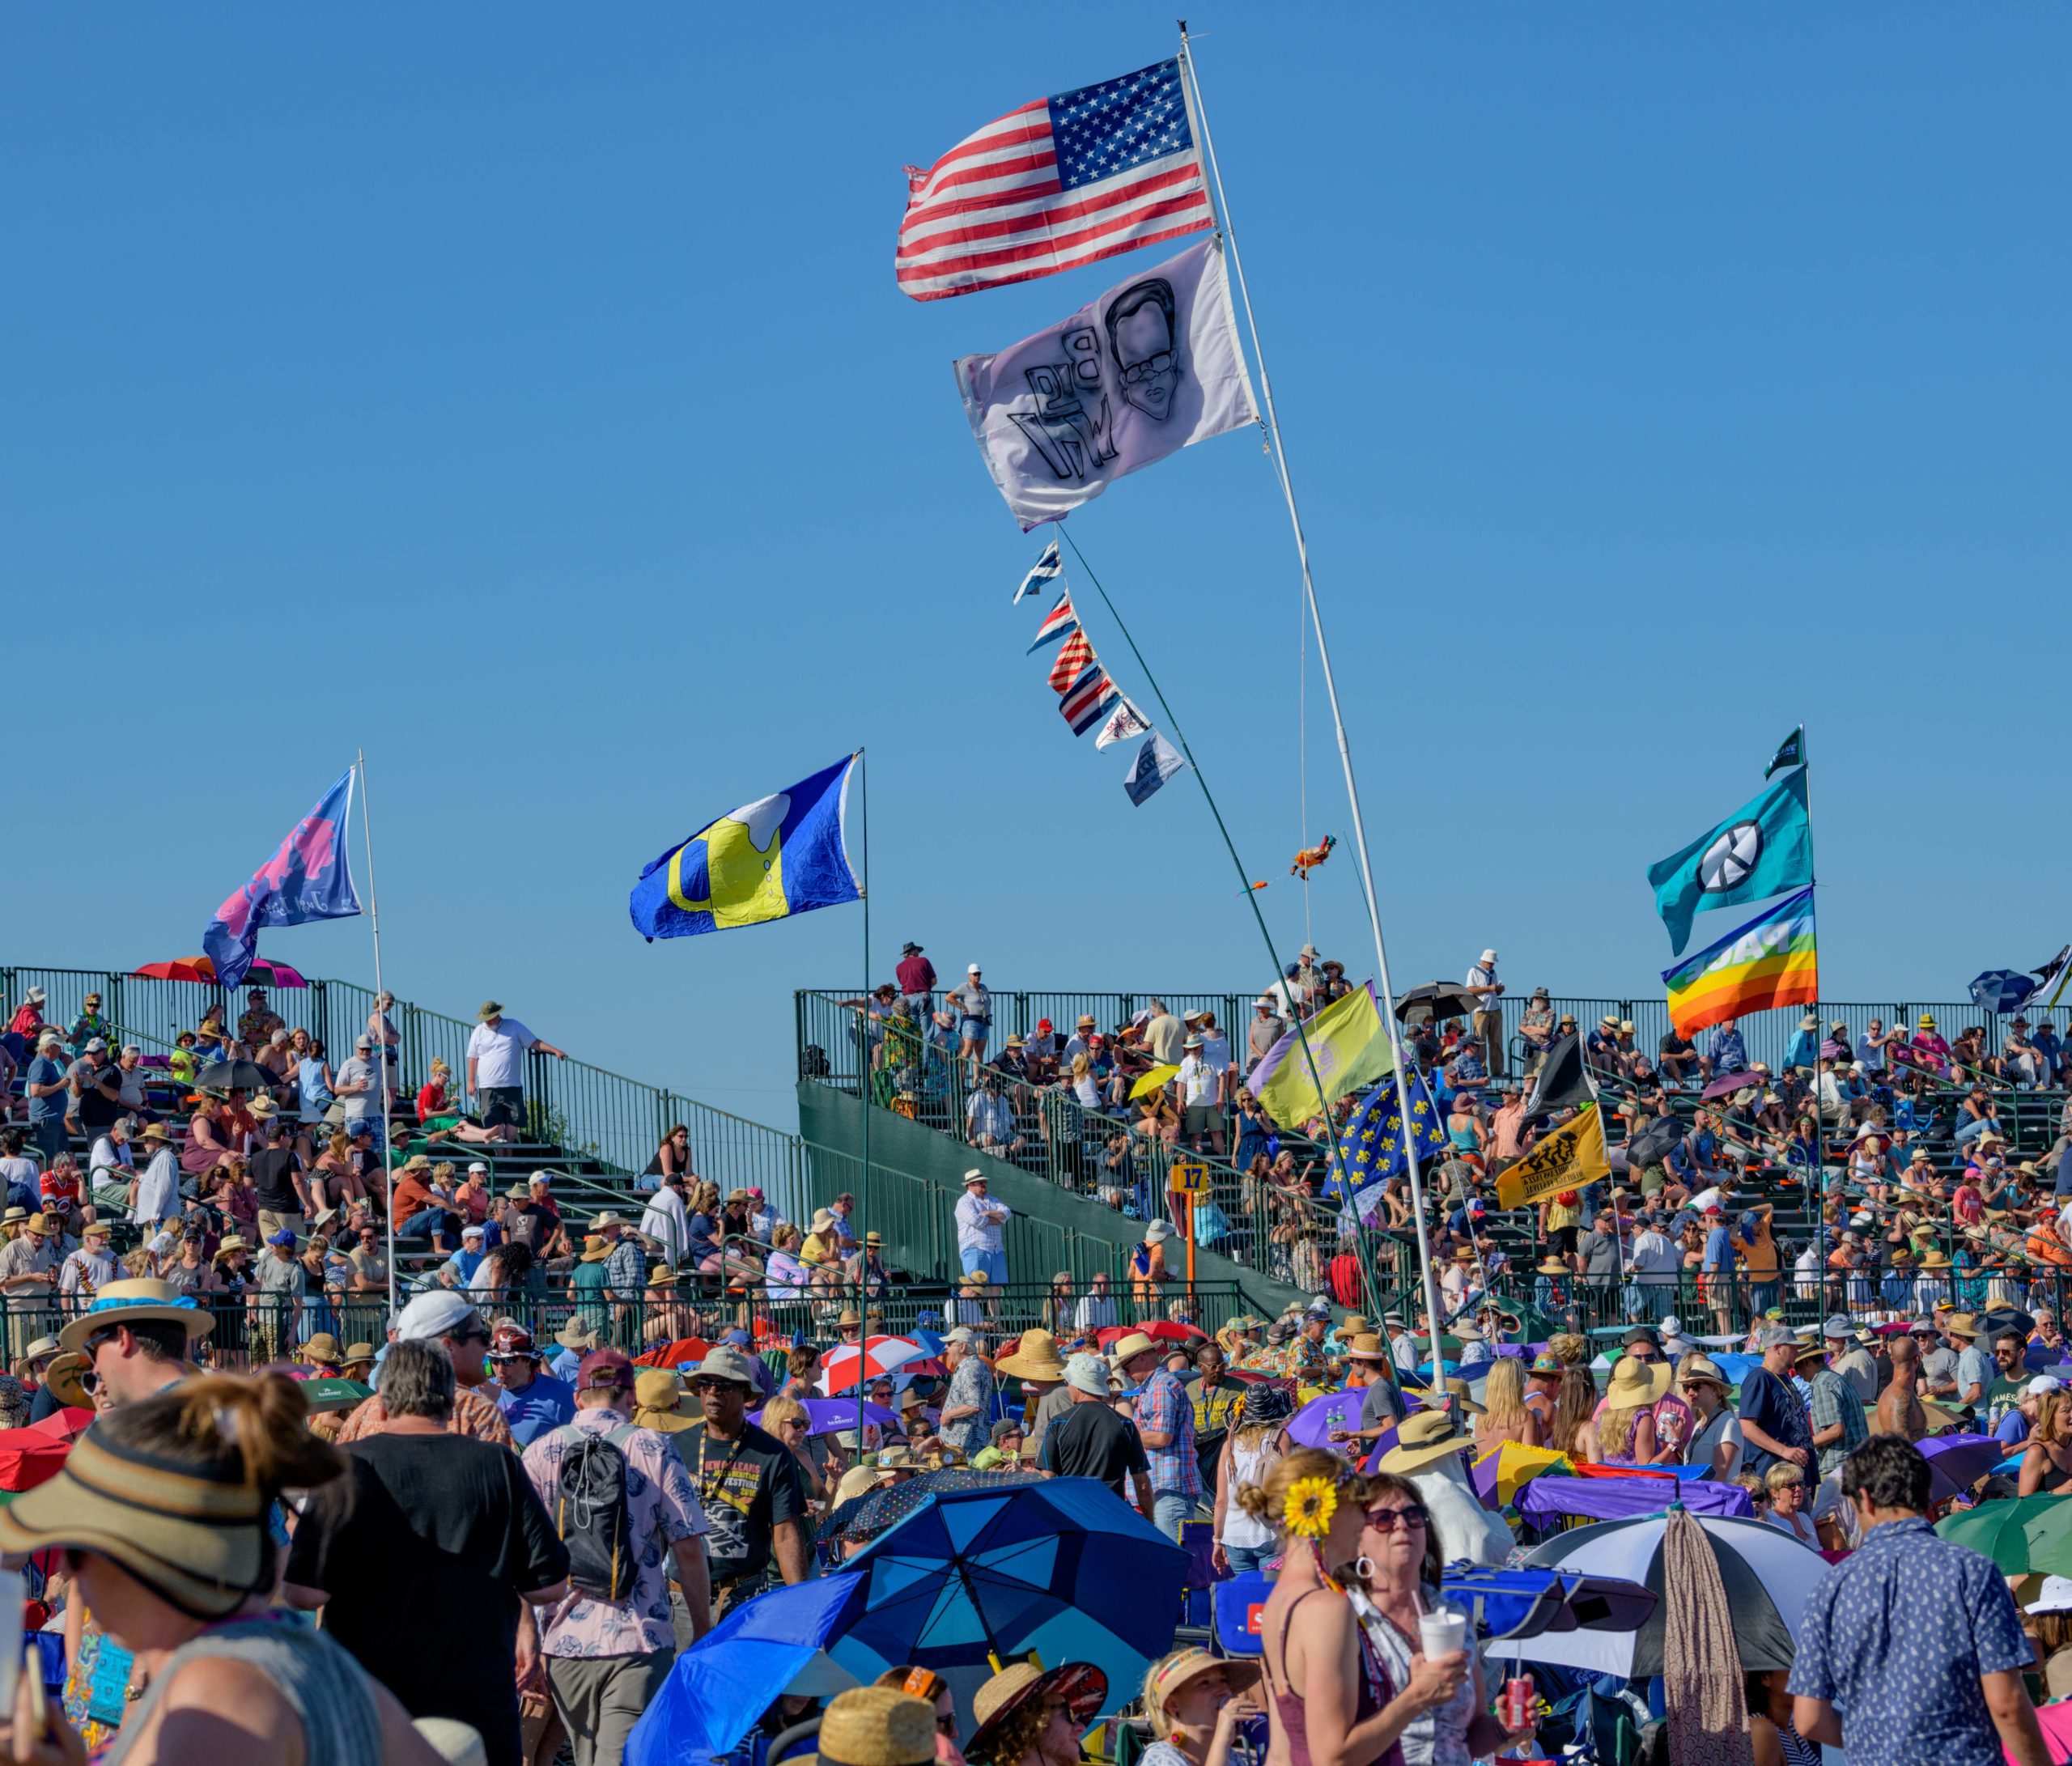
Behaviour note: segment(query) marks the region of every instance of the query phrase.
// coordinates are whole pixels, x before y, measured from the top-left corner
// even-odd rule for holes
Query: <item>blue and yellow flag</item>
[[[845,790],[857,757],[852,755],[803,781],[714,820],[646,865],[630,897],[629,911],[635,926],[649,941],[756,924],[861,898],[862,889],[846,851]]]
[[[1396,1087],[1392,1077],[1369,1093],[1356,1109],[1340,1138],[1341,1157],[1357,1212],[1365,1219],[1378,1201],[1382,1187],[1388,1178],[1408,1172],[1406,1140],[1415,1148],[1421,1165],[1443,1156],[1449,1144],[1443,1116],[1432,1098],[1421,1075],[1413,1067],[1406,1081],[1412,1124],[1412,1136],[1405,1137]],[[1335,1173],[1327,1186],[1327,1193],[1336,1193]]]

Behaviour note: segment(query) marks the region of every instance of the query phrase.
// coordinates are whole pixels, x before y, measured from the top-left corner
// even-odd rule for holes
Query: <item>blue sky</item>
[[[4,534],[11,722],[47,732],[5,772],[15,855],[0,893],[11,960],[120,966],[197,949],[202,923],[363,744],[371,764],[388,980],[401,993],[464,1015],[487,991],[572,1053],[765,1119],[791,1121],[790,990],[860,979],[856,911],[650,948],[629,928],[624,897],[643,862],[708,817],[868,745],[874,974],[913,936],[948,974],[976,957],[997,986],[1255,986],[1263,959],[1193,783],[1131,809],[1122,754],[1069,738],[1008,597],[1034,554],[986,478],[953,392],[950,359],[1039,329],[1156,255],[927,306],[893,285],[902,172],[1011,107],[1170,53],[1170,7],[763,9],[95,7],[19,11],[2,80],[14,271],[0,286],[7,353]],[[1810,724],[1828,995],[1955,997],[1979,968],[2036,962],[2072,933],[2051,884],[2072,856],[2057,801],[2067,507],[2067,15],[2061,9],[1763,6],[1720,11],[1233,7],[1191,18],[1313,546],[1399,983],[1458,973],[1490,941],[1516,986],[1644,992],[1669,957],[1641,873],[1747,796],[1790,724]],[[1121,484],[1071,524],[1161,671],[1285,945],[1305,928],[1288,860],[1308,835],[1351,831],[1311,652],[1303,734],[1297,582],[1280,499],[1253,437],[1204,445]],[[1350,848],[1320,872],[1307,905],[1318,943],[1370,968]],[[264,946],[312,972],[369,976],[363,921],[270,935]],[[1141,697],[1111,628],[1093,635]]]

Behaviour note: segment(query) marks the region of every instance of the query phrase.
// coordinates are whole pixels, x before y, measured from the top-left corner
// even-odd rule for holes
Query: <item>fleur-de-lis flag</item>
[[[1422,1076],[1413,1070],[1407,1080],[1412,1132],[1405,1136],[1396,1088],[1392,1076],[1363,1097],[1340,1136],[1340,1150],[1346,1177],[1352,1187],[1353,1205],[1364,1219],[1377,1204],[1386,1181],[1408,1170],[1407,1143],[1415,1146],[1421,1165],[1443,1155],[1448,1144],[1442,1114],[1434,1103]],[[1335,1171],[1327,1191],[1336,1194],[1337,1181]]]

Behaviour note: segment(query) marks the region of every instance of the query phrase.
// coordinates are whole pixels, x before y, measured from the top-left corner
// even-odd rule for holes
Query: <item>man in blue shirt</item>
[[[1716,1026],[1709,1041],[1701,1069],[1708,1077],[1748,1070],[1749,1066],[1745,1042],[1738,1029],[1736,1020],[1728,1018]]]
[[[514,1321],[505,1319],[495,1323],[487,1359],[502,1388],[496,1400],[517,1447],[521,1450],[540,1436],[572,1421],[575,1408],[573,1386],[541,1371],[542,1357],[528,1330]]]
[[[47,1026],[40,1034],[36,1058],[28,1063],[25,1076],[31,1136],[43,1154],[45,1168],[66,1147],[69,1139],[65,1119],[69,1102],[68,1068],[62,1058],[63,1042],[59,1031]]]
[[[1805,1739],[1845,1751],[1852,1766],[1998,1766],[2004,1757],[2022,1766],[2044,1766],[2051,1758],[2021,1675],[2034,1655],[2000,1569],[1988,1558],[1937,1537],[1929,1520],[1930,1468],[1920,1451],[1898,1435],[1873,1435],[1844,1462],[1841,1488],[1863,1530],[1862,1547],[1822,1574],[1806,1599],[1790,1679],[1794,1726]]]

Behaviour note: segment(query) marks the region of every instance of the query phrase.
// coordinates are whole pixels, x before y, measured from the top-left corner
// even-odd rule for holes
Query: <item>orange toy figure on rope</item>
[[[1323,864],[1337,843],[1335,836],[1327,834],[1318,845],[1298,851],[1290,868],[1290,874],[1301,877],[1306,881],[1310,870]]]

